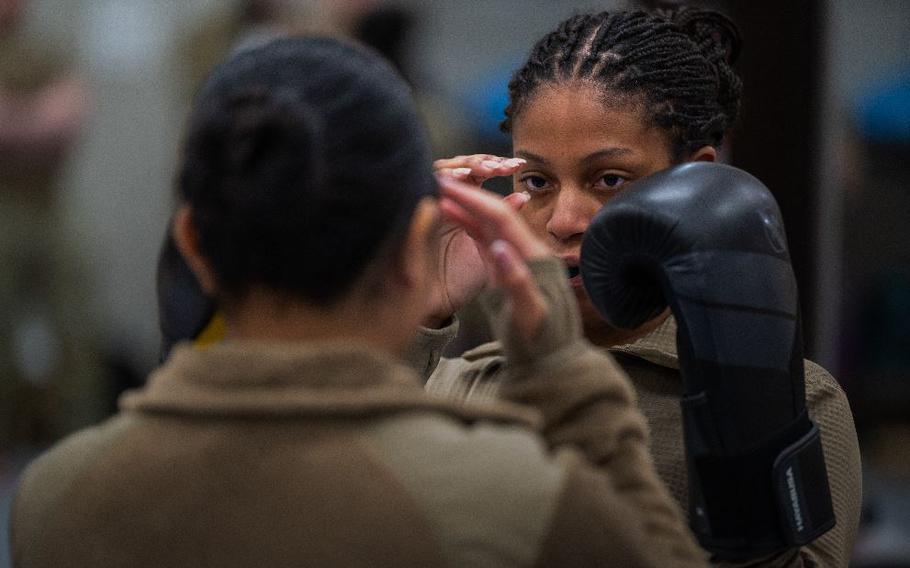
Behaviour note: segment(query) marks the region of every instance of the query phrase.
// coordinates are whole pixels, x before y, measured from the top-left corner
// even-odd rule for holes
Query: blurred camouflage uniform
[[[65,250],[57,210],[57,178],[65,157],[66,150],[33,160],[24,149],[0,146],[0,449],[20,444],[45,444],[71,431],[101,418],[108,403],[103,388],[101,365],[93,349],[83,295],[84,283],[79,279],[74,254]],[[42,90],[67,74],[71,67],[66,58],[18,33],[0,39],[0,86],[5,96],[24,101],[40,96]]]

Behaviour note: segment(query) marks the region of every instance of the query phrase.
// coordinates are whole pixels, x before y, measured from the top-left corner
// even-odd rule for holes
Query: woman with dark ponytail
[[[584,289],[578,269],[582,239],[594,215],[609,200],[634,181],[683,162],[715,161],[726,135],[737,120],[743,86],[733,67],[740,52],[741,40],[734,23],[717,12],[691,9],[665,13],[636,11],[583,14],[566,19],[534,46],[525,64],[516,71],[509,85],[509,102],[501,128],[512,136],[514,158],[475,154],[436,161],[435,167],[457,184],[478,186],[491,177],[513,175],[514,192],[527,194],[527,201],[509,200],[567,267],[569,279],[581,307],[584,334],[596,346],[610,350],[631,378],[651,430],[651,448],[659,473],[685,511],[689,496],[679,402],[682,391],[676,347],[676,322],[668,310],[633,331],[614,329],[596,312]],[[858,522],[860,503],[860,464],[855,432],[847,399],[831,376],[818,366],[806,361],[806,401],[810,416],[821,431],[837,526],[813,542],[748,564],[772,566],[847,566]],[[510,370],[498,344],[483,345],[454,360],[434,357],[455,333],[453,314],[485,284],[469,235],[453,227],[445,236],[445,251],[438,272],[440,290],[423,339],[420,354],[428,375],[427,389],[444,395],[479,400],[496,398]]]

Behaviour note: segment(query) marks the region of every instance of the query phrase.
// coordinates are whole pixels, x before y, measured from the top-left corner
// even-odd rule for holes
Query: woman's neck
[[[672,312],[668,309],[659,315],[632,330],[626,330],[613,327],[605,321],[597,313],[593,314],[596,318],[583,314],[583,325],[585,337],[593,344],[605,348],[633,343],[652,332],[665,322]]]
[[[382,317],[369,307],[368,303],[355,300],[347,300],[327,307],[285,298],[276,298],[273,294],[254,291],[224,312],[228,330],[227,337],[232,340],[288,343],[338,341],[367,344],[380,349],[397,354],[403,351],[402,345],[409,340],[391,326],[385,324]]]

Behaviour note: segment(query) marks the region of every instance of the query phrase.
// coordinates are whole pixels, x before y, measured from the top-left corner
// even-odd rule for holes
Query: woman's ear
[[[188,205],[182,205],[172,217],[171,234],[175,244],[182,257],[196,277],[203,292],[209,296],[215,296],[217,291],[216,281],[214,273],[210,266],[208,260],[200,253],[198,234],[192,222],[192,208]]]
[[[715,162],[717,159],[717,149],[713,146],[707,145],[700,148],[693,153],[689,159],[689,161],[696,161]]]

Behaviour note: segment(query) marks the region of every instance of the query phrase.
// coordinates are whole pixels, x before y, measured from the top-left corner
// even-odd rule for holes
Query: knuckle
[[[511,220],[512,216],[512,212],[501,201],[495,201],[490,204],[490,214],[493,219],[499,223],[503,223]]]

